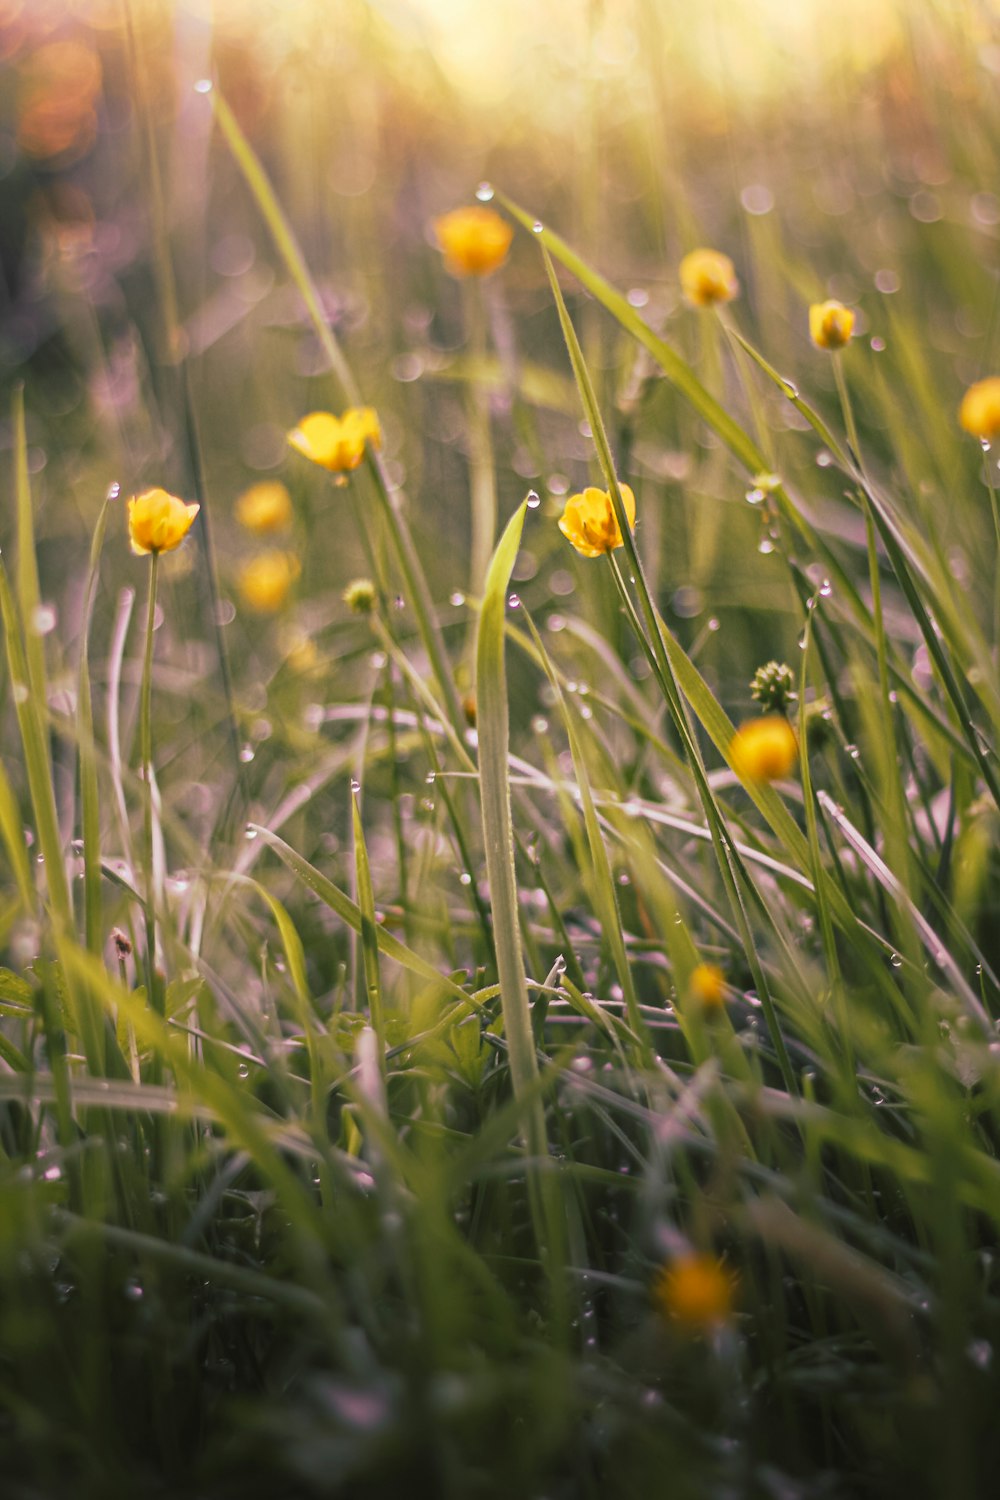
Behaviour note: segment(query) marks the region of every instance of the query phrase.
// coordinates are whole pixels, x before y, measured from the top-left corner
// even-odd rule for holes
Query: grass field
[[[988,1500],[1000,1460],[1000,558],[999,27],[991,0],[689,7],[668,0],[478,7],[461,0],[268,4],[268,0],[3,0],[0,4],[0,618],[0,1494],[3,1500],[436,1496],[449,1500],[854,1500]]]

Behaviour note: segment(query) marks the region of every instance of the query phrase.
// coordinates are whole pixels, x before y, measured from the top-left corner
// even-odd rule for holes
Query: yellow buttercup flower
[[[256,534],[267,534],[284,531],[290,527],[293,516],[292,501],[287,487],[279,481],[268,480],[254,484],[241,494],[235,504],[236,519],[245,529]]]
[[[827,350],[836,350],[846,346],[851,336],[855,322],[855,312],[837,300],[829,300],[824,302],[811,305],[809,309],[809,328],[811,339],[817,347]]]
[[[661,1270],[654,1285],[653,1291],[658,1308],[670,1318],[693,1332],[713,1329],[729,1321],[732,1314],[735,1286],[733,1277],[715,1256],[691,1252],[679,1256]]]
[[[962,427],[968,432],[982,440],[991,441],[1000,435],[1000,377],[989,377],[972,385],[965,393],[959,409],[959,420]]]
[[[131,549],[137,556],[173,550],[180,545],[201,508],[197,503],[188,504],[160,488],[154,488],[128,501],[128,526]]]
[[[703,962],[696,965],[691,973],[689,981],[689,990],[692,998],[700,1003],[705,1009],[718,1010],[722,1008],[725,1002],[727,985],[724,972],[718,965]]]
[[[741,779],[748,781],[765,782],[787,777],[794,769],[798,755],[798,743],[793,729],[788,720],[778,713],[745,722],[738,728],[729,744],[729,760],[734,770]]]
[[[292,553],[276,550],[261,553],[242,566],[238,576],[238,587],[243,600],[250,608],[259,613],[273,613],[279,610],[285,602],[292,586],[301,573],[301,566],[298,558]]]
[[[343,472],[357,469],[363,460],[366,442],[379,449],[381,443],[381,433],[377,415],[371,407],[350,408],[340,417],[325,411],[313,412],[304,417],[287,435],[288,443],[312,462],[332,472]]]
[[[456,209],[434,221],[434,231],[448,271],[456,277],[486,276],[498,269],[506,259],[513,237],[513,228],[497,213],[484,205]]]
[[[594,558],[623,546],[623,537],[617,521],[609,492],[589,487],[581,493],[569,497],[557,526],[582,556]],[[634,527],[636,508],[633,490],[622,483],[619,487],[629,526]]]
[[[733,263],[724,253],[709,248],[698,248],[683,257],[679,267],[679,277],[683,293],[689,302],[697,306],[710,306],[730,301],[739,294],[739,284]]]

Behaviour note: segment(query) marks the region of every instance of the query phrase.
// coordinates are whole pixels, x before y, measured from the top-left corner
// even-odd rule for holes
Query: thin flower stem
[[[991,469],[989,448],[984,443],[983,450],[983,462],[985,478],[990,498],[997,548],[997,561],[994,568],[994,607],[993,630],[994,650],[1000,654],[1000,508]]]
[[[149,1003],[158,1014],[162,1013],[155,971],[156,942],[153,795],[152,692],[152,672],[159,554],[154,551],[151,558],[143,669],[140,704],[140,754],[143,783],[143,857],[145,869],[145,963]]]

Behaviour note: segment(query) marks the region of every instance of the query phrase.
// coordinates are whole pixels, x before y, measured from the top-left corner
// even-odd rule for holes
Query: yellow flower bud
[[[703,962],[696,965],[691,973],[689,981],[690,996],[708,1010],[720,1010],[725,1003],[727,986],[723,970],[717,965]]]
[[[128,501],[128,526],[131,549],[137,556],[173,550],[180,545],[201,508],[198,504],[188,504],[160,488],[154,488]]]
[[[506,259],[513,237],[512,227],[493,210],[484,206],[457,208],[434,221],[434,232],[443,255],[446,269],[455,277],[487,276],[499,268]]]
[[[297,557],[291,553],[275,550],[261,553],[242,566],[238,576],[238,587],[243,600],[250,608],[259,613],[274,613],[283,606],[294,583],[300,575],[301,566]]]
[[[962,427],[968,432],[982,440],[991,441],[1000,435],[1000,377],[989,377],[972,385],[965,393],[959,409],[959,420]]]
[[[378,600],[376,586],[372,580],[367,578],[358,578],[349,583],[342,595],[343,601],[353,613],[361,615],[371,614],[375,610]]]
[[[288,443],[312,462],[332,472],[350,471],[358,468],[364,456],[366,441],[376,448],[381,446],[381,434],[377,416],[372,408],[351,408],[340,417],[324,411],[314,412],[304,417],[287,435]]]
[[[809,328],[811,339],[817,347],[827,350],[836,350],[846,346],[851,336],[855,322],[855,312],[835,299],[811,305],[809,309]]]
[[[689,302],[697,306],[708,306],[728,302],[739,294],[739,284],[732,261],[727,255],[712,249],[699,248],[686,255],[679,265],[679,276],[683,293]]]
[[[293,516],[291,497],[285,485],[278,481],[263,481],[253,485],[240,495],[235,504],[236,519],[245,529],[256,534],[266,534],[284,531],[290,527]]]
[[[582,492],[567,499],[562,517],[558,521],[559,528],[579,553],[588,558],[594,558],[623,546],[623,537],[618,524],[609,492],[589,487]],[[634,526],[636,511],[634,493],[628,485],[619,485],[625,511],[630,527]]]
[[[748,721],[739,727],[730,742],[728,755],[733,769],[742,780],[754,782],[772,781],[786,777],[794,770],[798,755],[798,744],[794,731],[786,718],[779,713]]]
[[[733,1277],[715,1256],[691,1252],[677,1257],[660,1271],[653,1288],[654,1298],[661,1312],[691,1332],[710,1330],[728,1322],[732,1315],[735,1286]]]

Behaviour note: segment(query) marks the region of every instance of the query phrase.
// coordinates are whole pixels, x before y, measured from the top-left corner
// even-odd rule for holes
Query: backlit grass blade
[[[378,929],[376,919],[370,864],[366,847],[357,792],[352,790],[351,799],[358,907],[361,925],[360,930],[366,1007],[370,1016],[372,1029],[377,1040],[380,1059],[385,1055],[385,1035],[379,967]]]
[[[77,684],[77,736],[84,871],[84,919],[86,944],[91,953],[100,954],[105,939],[101,895],[100,814],[97,762],[95,750],[89,655],[89,634],[110,501],[106,498],[99,516],[92,542],[81,629],[81,637]]]
[[[362,916],[359,907],[283,840],[261,825],[249,824],[249,831],[266,842],[308,888],[314,892],[351,930],[360,935],[362,931]],[[472,997],[456,983],[387,931],[383,925],[376,925],[379,951],[384,955],[425,980],[438,984],[451,995],[469,1004],[473,1003]]]

